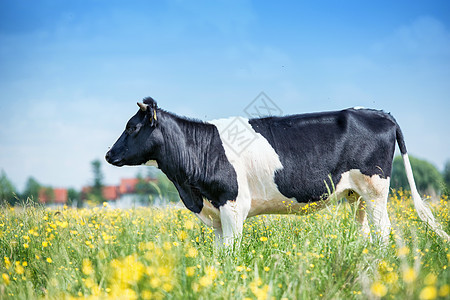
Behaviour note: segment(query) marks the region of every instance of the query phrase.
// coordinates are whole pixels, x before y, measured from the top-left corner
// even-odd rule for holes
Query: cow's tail
[[[444,231],[442,229],[441,224],[437,223],[430,209],[420,196],[417,190],[413,174],[409,158],[407,152],[403,134],[397,122],[396,137],[397,141],[403,160],[407,178],[411,191],[411,195],[413,200],[416,211],[421,220],[426,223],[440,236],[445,240],[450,241],[450,236]]]

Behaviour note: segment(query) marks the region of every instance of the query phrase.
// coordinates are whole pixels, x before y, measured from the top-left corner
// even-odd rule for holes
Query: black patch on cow
[[[383,178],[390,177],[396,137],[403,143],[403,136],[398,137],[397,134],[401,132],[396,122],[392,116],[381,111],[363,109],[363,110],[348,109],[340,111],[295,115],[283,117],[272,117],[248,120],[253,129],[267,139],[278,155],[283,166],[275,175],[275,182],[283,195],[289,198],[293,197],[302,203],[319,200],[328,192],[327,185],[330,189],[340,181],[341,174],[352,169],[358,169],[364,174],[370,176],[377,174]]]
[[[208,199],[214,207],[218,208],[223,205],[229,200],[236,200],[238,189],[236,172],[227,158],[216,126],[199,121],[179,117],[173,114],[158,110],[159,115],[158,124],[164,138],[163,150],[156,160],[160,168],[174,184],[179,192],[181,198],[187,208],[196,213],[200,212],[203,206],[203,198]]]
[[[227,158],[216,126],[199,121],[179,117],[173,114],[158,109],[159,118],[158,123],[164,139],[161,154],[156,159],[160,168],[174,184],[179,192],[181,198],[187,208],[196,213],[200,212],[203,206],[203,198],[208,199],[214,207],[218,208],[223,205],[229,200],[235,200],[238,192],[236,172]]]

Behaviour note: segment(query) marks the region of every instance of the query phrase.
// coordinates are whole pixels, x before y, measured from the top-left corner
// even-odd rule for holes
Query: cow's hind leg
[[[352,204],[356,210],[355,215],[355,220],[359,223],[361,227],[362,235],[365,237],[370,237],[370,229],[369,227],[367,215],[365,209],[365,203],[361,196],[354,191],[352,190],[347,190],[346,193],[346,197],[351,206]]]
[[[369,229],[371,234],[372,240],[380,240],[385,243],[388,242],[391,226],[387,210],[387,203],[389,191],[390,178],[382,178],[377,175],[370,176],[363,175],[365,184],[358,184],[358,192],[362,198],[359,209],[363,227],[363,231],[367,232]]]
[[[386,243],[388,241],[390,232],[390,223],[387,211],[387,202],[389,190],[390,177],[384,178],[378,175],[371,176],[362,174],[359,170],[353,169],[343,174],[340,182],[336,187],[337,191],[346,191],[350,202],[354,202],[358,203],[356,216],[362,227],[362,229],[366,236],[370,234],[372,240],[380,240]]]
[[[356,217],[357,220],[361,226],[361,230],[364,237],[370,237],[370,229],[367,216],[364,200],[360,197],[357,202],[357,206]]]

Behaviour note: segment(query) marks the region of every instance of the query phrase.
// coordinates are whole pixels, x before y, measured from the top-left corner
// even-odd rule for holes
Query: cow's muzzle
[[[111,150],[110,150],[106,153],[105,158],[105,160],[109,163],[116,166],[120,166],[119,167],[124,165],[122,159],[115,157],[111,154]]]

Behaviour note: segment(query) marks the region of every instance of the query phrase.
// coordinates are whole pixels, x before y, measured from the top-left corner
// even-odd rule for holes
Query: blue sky
[[[449,127],[450,95],[450,1],[156,1],[10,1],[0,0],[0,167],[20,190],[30,175],[45,185],[80,188],[93,180],[89,162],[95,159],[101,159],[123,130],[126,122],[137,110],[136,101],[151,95],[163,109],[204,120],[244,114],[243,109],[263,90],[287,114],[339,109],[355,106],[378,108],[393,113],[404,132],[409,153],[433,162],[440,170],[450,157]],[[103,163],[106,184],[115,184],[121,178],[145,171],[145,167],[113,167]]]

